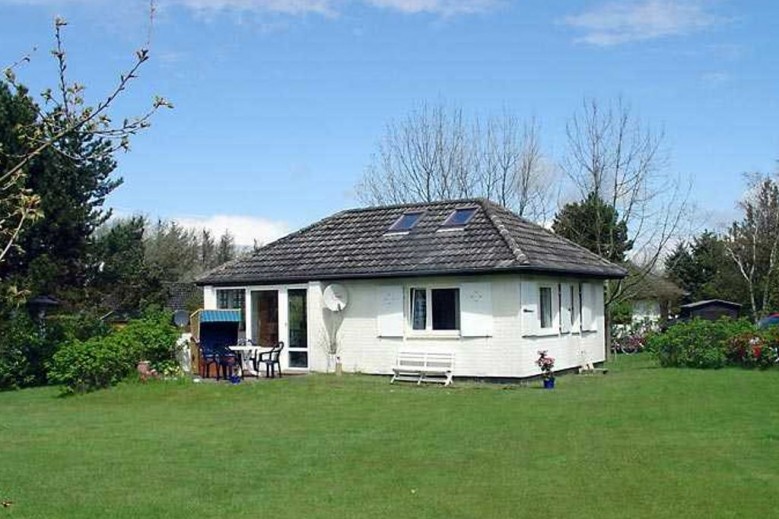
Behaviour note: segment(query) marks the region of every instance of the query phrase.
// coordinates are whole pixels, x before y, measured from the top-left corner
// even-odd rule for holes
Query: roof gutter
[[[360,273],[326,274],[299,276],[281,276],[267,279],[247,278],[227,280],[216,280],[210,281],[206,279],[196,281],[196,285],[201,286],[209,285],[216,286],[233,286],[241,284],[272,284],[295,283],[324,280],[347,280],[386,279],[399,278],[461,275],[470,276],[490,274],[522,273],[527,274],[552,274],[565,275],[576,278],[601,279],[622,279],[627,276],[627,271],[618,266],[622,273],[601,273],[561,268],[541,268],[529,266],[512,266],[510,267],[495,267],[487,269],[470,269],[415,271],[398,271],[382,273],[372,272]]]

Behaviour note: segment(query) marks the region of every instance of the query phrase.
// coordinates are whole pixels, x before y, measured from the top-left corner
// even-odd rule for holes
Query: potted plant
[[[553,372],[555,359],[547,354],[547,350],[542,350],[538,351],[539,357],[535,364],[541,369],[542,373],[544,388],[547,389],[553,389],[554,387],[555,378]]]

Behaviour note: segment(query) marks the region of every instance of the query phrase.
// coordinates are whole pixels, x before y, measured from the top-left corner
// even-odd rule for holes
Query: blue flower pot
[[[543,387],[546,389],[554,389],[555,385],[555,381],[554,377],[549,379],[544,379],[543,382]]]
[[[239,384],[241,381],[241,377],[237,375],[231,375],[229,378],[230,383],[235,384]]]

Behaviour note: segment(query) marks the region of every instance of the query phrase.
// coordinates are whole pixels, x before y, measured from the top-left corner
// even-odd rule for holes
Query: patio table
[[[255,371],[251,363],[251,358],[259,353],[263,353],[271,351],[272,347],[259,346],[255,345],[234,345],[232,346],[228,346],[228,349],[239,354],[242,377],[244,372],[249,373],[250,375],[258,377],[259,373]]]

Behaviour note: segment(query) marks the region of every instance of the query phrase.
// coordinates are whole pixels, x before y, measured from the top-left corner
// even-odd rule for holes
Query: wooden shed
[[[734,319],[739,317],[740,310],[742,305],[738,303],[716,299],[711,300],[704,300],[680,306],[680,319],[686,319],[699,318],[709,320],[715,320],[721,317],[729,317]]]

